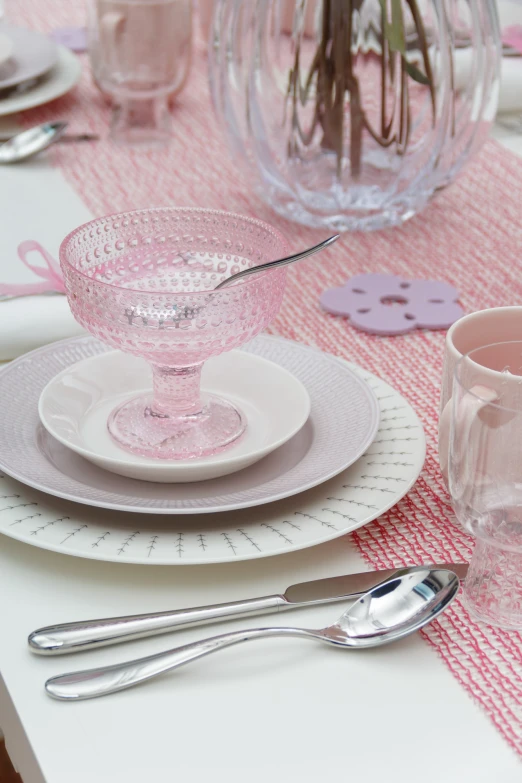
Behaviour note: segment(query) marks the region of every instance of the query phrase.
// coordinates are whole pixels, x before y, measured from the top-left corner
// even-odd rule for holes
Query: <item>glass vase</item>
[[[471,3],[467,0],[445,0],[445,11],[449,26],[451,60],[452,98],[447,136],[435,173],[437,184],[439,189],[452,183],[469,158],[478,151],[488,137],[491,124],[495,119],[499,98],[501,51],[501,36],[496,1],[486,0],[479,3]]]
[[[500,54],[498,22],[494,0],[478,4],[457,0],[401,0],[399,22],[391,4],[364,0],[216,0],[209,54],[210,81],[215,110],[237,158],[238,153],[256,190],[278,213],[304,224],[336,230],[369,230],[400,224],[423,208],[437,190],[448,185],[485,139],[497,105]]]

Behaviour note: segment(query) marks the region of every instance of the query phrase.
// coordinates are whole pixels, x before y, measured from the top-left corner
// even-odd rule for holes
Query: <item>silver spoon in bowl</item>
[[[213,289],[207,293],[212,293],[229,285],[246,276],[260,273],[278,267],[288,265],[300,260],[320,251],[336,241],[341,236],[337,234],[323,241],[317,245],[293,255],[279,259],[246,269],[232,275],[221,282]],[[44,126],[39,126],[39,128],[24,132],[11,139],[10,141],[0,145],[0,164],[12,162],[17,162],[37,153],[40,149],[34,150],[30,153],[12,160],[8,159],[11,154],[14,154],[16,147],[10,146],[10,142],[35,130],[41,129]],[[29,294],[22,293],[14,296],[8,295],[0,295],[0,300],[23,297]],[[59,136],[54,136],[42,149],[43,149],[55,140],[58,140]],[[3,151],[9,146],[10,148],[5,154],[5,159],[2,158]],[[139,316],[141,315],[138,308],[136,308],[134,315]],[[66,124],[62,123],[54,123],[54,125],[64,125],[64,129]],[[59,292],[49,291],[48,294],[54,294]],[[183,255],[179,254],[181,258],[186,261]],[[87,139],[87,133],[83,136]],[[183,316],[180,320],[186,320]]]
[[[269,637],[295,637],[318,640],[339,647],[357,649],[376,647],[401,639],[425,626],[446,609],[458,592],[460,579],[451,571],[420,566],[375,587],[360,598],[331,626],[318,630],[312,630],[290,627],[259,628],[233,632],[212,637],[150,656],[118,664],[56,676],[48,680],[44,685],[48,695],[59,700],[82,700],[107,695],[133,686],[211,653],[239,643]]]
[[[318,252],[324,249],[338,240],[341,235],[337,234],[308,249],[284,258],[272,261],[256,266],[245,269],[227,278],[218,284],[212,291],[216,291],[235,282],[244,277],[262,272],[279,267],[291,264]]]

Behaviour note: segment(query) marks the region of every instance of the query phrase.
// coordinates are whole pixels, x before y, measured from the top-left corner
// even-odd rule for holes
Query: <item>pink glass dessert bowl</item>
[[[108,428],[113,439],[125,450],[148,457],[167,459],[185,459],[215,454],[235,442],[244,431],[247,423],[243,414],[232,402],[214,395],[199,392],[202,367],[207,359],[240,346],[262,331],[279,312],[285,288],[286,268],[282,267],[245,278],[215,293],[214,286],[238,271],[282,257],[287,253],[287,242],[279,232],[261,221],[220,211],[186,208],[157,208],[130,212],[97,219],[79,227],[65,238],[59,252],[68,300],[75,319],[90,333],[112,347],[144,358],[152,367],[152,391],[121,402],[109,415]]]

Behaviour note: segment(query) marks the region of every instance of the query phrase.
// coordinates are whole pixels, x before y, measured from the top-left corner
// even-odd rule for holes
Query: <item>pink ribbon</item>
[[[20,258],[24,265],[42,279],[42,282],[38,282],[23,284],[12,284],[0,283],[0,295],[9,296],[20,296],[50,292],[52,291],[61,293],[65,293],[65,288],[63,279],[59,265],[45,249],[38,242],[31,240],[20,243],[17,251]],[[40,266],[36,265],[27,259],[27,254],[31,252],[37,252],[42,256],[45,262],[45,266]]]
[[[503,44],[511,47],[517,51],[522,55],[522,25],[516,25],[505,28],[502,34],[502,42]]]

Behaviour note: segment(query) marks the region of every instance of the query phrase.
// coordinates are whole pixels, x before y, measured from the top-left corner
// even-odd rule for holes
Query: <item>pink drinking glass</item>
[[[109,415],[108,426],[112,438],[123,448],[138,455],[168,459],[181,459],[216,454],[237,440],[246,428],[246,418],[234,404],[218,396],[200,393],[201,370],[206,359],[240,346],[263,330],[278,313],[285,289],[286,267],[250,276],[213,294],[212,288],[234,273],[287,255],[287,243],[280,233],[261,221],[224,212],[189,208],[162,208],[135,211],[97,219],[78,228],[66,237],[60,248],[60,259],[68,300],[74,317],[83,327],[106,344],[146,359],[152,368],[152,392],[125,400]]]
[[[452,396],[449,460],[449,482],[452,504],[458,521],[477,540],[463,590],[469,609],[479,619],[489,624],[522,631],[522,341],[514,340],[484,345],[462,356],[455,366]]]

